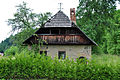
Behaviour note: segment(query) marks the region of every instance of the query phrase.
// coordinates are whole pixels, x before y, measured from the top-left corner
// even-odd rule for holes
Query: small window
[[[66,55],[66,52],[64,51],[59,51],[58,54],[58,58],[61,59],[65,59]]]
[[[41,29],[39,33],[40,34],[50,34],[50,30],[48,29]]]
[[[47,55],[47,51],[40,51],[40,55],[45,54],[46,57]]]
[[[59,34],[59,29],[52,29],[51,32],[51,34]]]
[[[80,57],[78,58],[80,59],[84,59],[86,58],[82,56]]]
[[[81,63],[87,63],[87,58],[83,56],[79,57],[80,64]]]

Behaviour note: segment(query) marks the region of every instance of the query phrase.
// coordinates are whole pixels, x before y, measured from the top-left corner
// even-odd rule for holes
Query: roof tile
[[[47,22],[46,23],[44,27],[71,27],[71,22],[68,16],[63,13],[62,11],[59,11],[51,18],[52,19]]]

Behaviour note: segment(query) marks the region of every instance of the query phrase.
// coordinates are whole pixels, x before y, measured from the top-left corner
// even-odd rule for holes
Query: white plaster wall
[[[44,48],[44,50],[47,50],[48,51],[47,54],[48,56],[51,56],[53,59],[54,57],[58,57],[58,51],[66,51],[66,56],[70,58],[79,58],[80,56],[83,56],[89,59],[91,57],[91,46],[88,45],[48,45],[48,47],[46,49]],[[43,48],[42,49],[43,49]]]

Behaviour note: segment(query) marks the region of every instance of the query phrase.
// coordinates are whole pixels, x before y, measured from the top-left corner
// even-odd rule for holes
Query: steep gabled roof
[[[71,27],[71,22],[68,16],[66,15],[60,10],[61,11],[59,11],[49,20],[48,20],[44,26],[45,27]]]
[[[69,19],[67,15],[65,15],[62,11],[58,11],[55,15],[44,24],[42,28],[38,28],[40,29],[36,31],[35,34],[38,34],[39,37],[38,37],[34,35],[33,35],[24,41],[23,44],[29,44],[39,42],[35,39],[39,39],[37,38],[45,40],[48,42],[48,45],[51,44],[49,45],[54,44],[63,44],[61,45],[66,44],[70,44],[85,45],[97,45],[94,41],[87,36],[78,26],[77,28],[77,25]],[[42,34],[42,31],[46,31],[50,29],[57,29],[66,30],[64,29],[69,30],[73,30],[78,31],[78,33],[73,35],[69,34],[65,35],[67,34],[57,35],[49,34],[45,35],[47,34]],[[51,41],[52,39],[52,43]]]

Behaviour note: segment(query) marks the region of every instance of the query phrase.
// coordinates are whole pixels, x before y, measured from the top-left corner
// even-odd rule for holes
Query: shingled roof
[[[71,22],[68,16],[66,16],[61,10],[57,12],[51,19],[47,21],[44,27],[71,27]]]
[[[38,43],[38,39],[43,39],[41,40],[47,41],[48,44],[46,45],[56,44],[54,45],[58,44],[62,45],[66,44],[64,45],[68,44],[72,44],[76,45],[74,44],[81,45],[98,45],[95,42],[86,35],[84,34],[86,33],[82,32],[83,31],[79,29],[81,28],[77,27],[77,26],[74,22],[70,20],[68,16],[66,15],[60,10],[61,11],[59,11],[50,19],[42,26],[43,27],[38,29],[40,30],[38,30],[34,33],[38,35],[37,36],[33,35],[24,41],[23,44],[33,44]],[[56,32],[59,32],[59,34],[55,34],[51,33],[53,29],[53,31],[56,30],[58,31]],[[59,31],[58,30],[56,29],[59,29]]]

